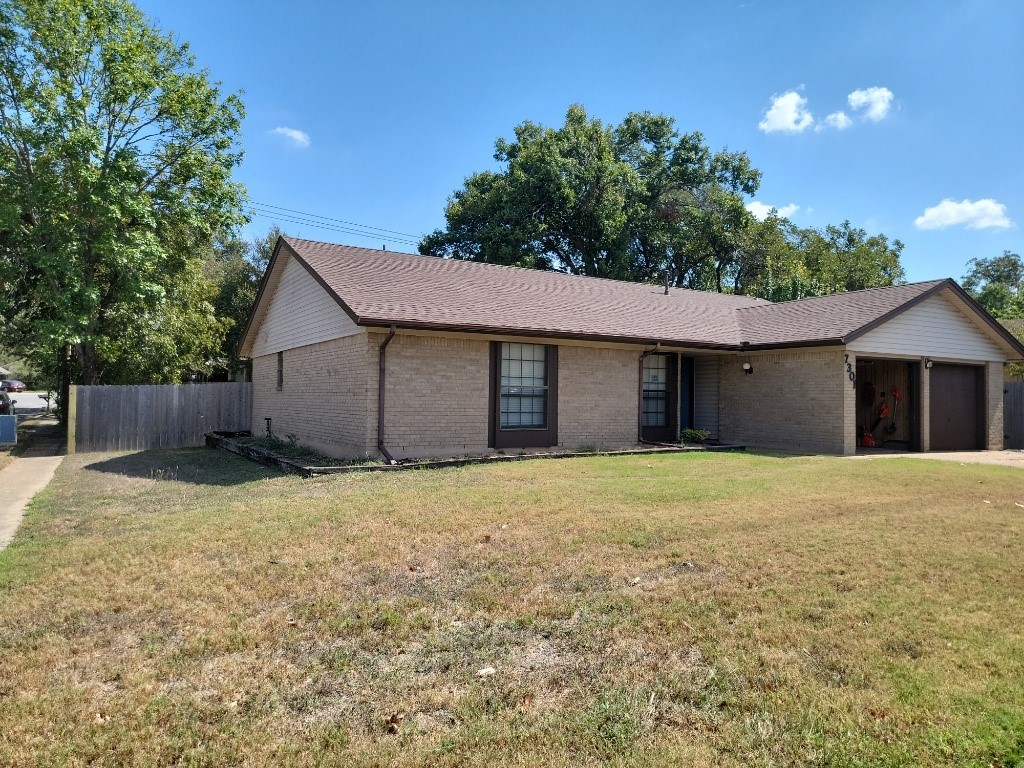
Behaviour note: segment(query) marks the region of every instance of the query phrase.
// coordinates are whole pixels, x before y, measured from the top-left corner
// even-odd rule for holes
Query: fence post
[[[68,387],[67,418],[67,436],[66,440],[67,444],[66,453],[71,454],[76,452],[77,412],[77,385],[73,385]]]

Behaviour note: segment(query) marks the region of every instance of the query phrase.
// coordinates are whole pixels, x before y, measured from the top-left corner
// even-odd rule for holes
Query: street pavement
[[[52,396],[48,406],[45,398],[46,392],[13,392],[9,394],[12,400],[17,402],[14,407],[19,423],[26,419],[44,415],[47,409],[52,412],[55,407],[55,402]]]

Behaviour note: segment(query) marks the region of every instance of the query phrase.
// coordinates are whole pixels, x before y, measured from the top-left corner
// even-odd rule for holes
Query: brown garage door
[[[981,448],[982,367],[934,363],[930,371],[930,450],[972,450]]]

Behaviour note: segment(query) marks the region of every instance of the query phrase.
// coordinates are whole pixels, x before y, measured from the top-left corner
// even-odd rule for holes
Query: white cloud
[[[844,130],[852,125],[852,120],[842,111],[837,111],[826,116],[816,130],[822,130],[824,125],[839,130]]]
[[[300,130],[288,127],[276,127],[270,133],[283,136],[291,142],[293,146],[305,148],[310,146],[310,138],[308,134]]]
[[[764,133],[781,132],[799,133],[814,125],[814,118],[810,111],[806,109],[807,99],[799,94],[795,89],[772,97],[771,104],[758,126]]]
[[[789,218],[799,210],[800,206],[792,203],[786,206],[778,207],[756,201],[752,201],[746,204],[747,209],[758,221],[764,221],[768,216],[772,210],[776,211],[777,216],[784,218]]]
[[[969,229],[1007,228],[1014,225],[1007,215],[1006,206],[993,199],[983,199],[976,201],[964,200],[957,202],[951,199],[943,199],[939,204],[925,209],[922,215],[915,219],[914,224],[918,229],[943,229],[951,226],[962,225]]]
[[[885,87],[871,87],[855,90],[848,95],[848,103],[853,110],[866,110],[865,114],[867,118],[873,121],[879,121],[886,117],[890,110],[894,95],[892,91]]]

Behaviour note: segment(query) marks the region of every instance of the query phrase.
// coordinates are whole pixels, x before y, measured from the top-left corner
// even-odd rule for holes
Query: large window
[[[557,346],[514,342],[491,342],[491,356],[490,445],[497,448],[516,447],[544,447],[557,445]]]
[[[547,425],[547,400],[546,349],[545,345],[515,343],[501,343],[500,394],[500,429],[545,429]]]

